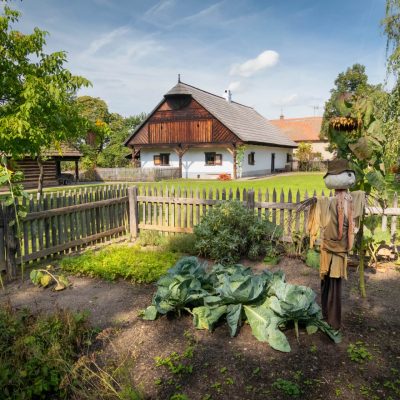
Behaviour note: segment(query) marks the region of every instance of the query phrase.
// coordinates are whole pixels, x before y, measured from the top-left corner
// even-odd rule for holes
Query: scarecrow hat
[[[340,174],[344,172],[354,172],[354,171],[350,166],[350,164],[348,160],[344,159],[334,159],[336,160],[329,161],[328,164],[328,170],[326,174],[325,174],[323,178],[324,178],[328,175],[336,175]]]

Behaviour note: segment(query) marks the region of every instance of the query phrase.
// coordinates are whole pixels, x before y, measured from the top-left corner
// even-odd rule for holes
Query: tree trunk
[[[37,162],[39,169],[38,188],[38,194],[40,197],[40,198],[42,197],[43,189],[44,173],[44,169],[43,162],[40,156],[37,157]]]

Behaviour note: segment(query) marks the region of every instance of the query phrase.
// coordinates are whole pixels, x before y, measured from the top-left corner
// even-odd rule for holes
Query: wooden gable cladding
[[[227,142],[231,143],[235,143],[239,141],[238,137],[234,134],[224,125],[219,121],[215,119],[213,121],[213,136],[212,141],[221,143],[221,142],[225,143]]]
[[[176,104],[166,99],[135,134],[127,145],[133,146],[137,145],[178,144],[213,143],[235,143],[240,142],[239,138],[235,135],[225,126],[196,101],[191,99],[180,108],[176,109]]]
[[[154,123],[149,123],[149,143],[155,144],[160,143],[203,143],[212,141],[212,119],[206,120],[188,120]]]

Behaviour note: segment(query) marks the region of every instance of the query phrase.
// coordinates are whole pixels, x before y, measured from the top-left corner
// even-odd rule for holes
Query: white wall
[[[191,148],[185,153],[182,159],[183,165],[182,172],[183,178],[198,178],[198,174],[202,178],[210,179],[217,178],[220,173],[229,173],[233,178],[233,156],[227,149],[206,147],[208,148]],[[142,168],[164,168],[161,166],[154,166],[153,156],[162,153],[170,153],[170,163],[169,167],[179,167],[179,156],[171,149],[162,149],[153,148],[149,149],[141,149],[140,156]],[[222,154],[222,165],[205,165],[205,152],[215,152],[218,154]]]
[[[229,173],[233,178],[233,155],[225,148],[206,148],[191,148],[183,155],[183,168],[182,170],[183,178],[195,178],[208,179],[217,178],[220,173]],[[271,173],[271,154],[275,152],[275,169],[284,169],[287,163],[287,153],[293,154],[293,149],[285,148],[250,145],[246,146],[242,167],[242,177],[266,175]],[[154,148],[149,149],[141,149],[140,155],[142,168],[164,168],[161,166],[155,166],[153,160],[154,155],[162,153],[170,153],[170,165],[166,167],[179,167],[179,157],[172,149]],[[215,152],[222,155],[222,165],[205,165],[205,152]],[[248,165],[248,154],[255,151],[255,165]]]
[[[275,152],[275,169],[284,169],[287,163],[287,153],[292,154],[294,149],[288,148],[270,147],[266,146],[246,145],[246,147],[242,167],[242,177],[250,176],[254,176],[265,175],[271,173],[271,154]],[[255,165],[248,165],[248,156],[250,152],[255,152]]]

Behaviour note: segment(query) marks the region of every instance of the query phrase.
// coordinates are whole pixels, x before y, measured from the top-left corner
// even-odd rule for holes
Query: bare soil
[[[391,263],[376,270],[367,270],[367,299],[362,299],[358,293],[358,274],[355,268],[350,268],[349,279],[343,286],[343,342],[337,345],[321,332],[309,336],[302,329],[297,343],[293,328],[285,331],[292,348],[291,353],[280,353],[253,338],[249,325],[244,325],[236,338],[230,338],[227,326],[224,322],[212,333],[194,329],[190,314],[183,315],[179,318],[160,318],[153,322],[141,320],[139,312],[150,304],[154,289],[154,285],[136,285],[123,281],[112,283],[96,279],[70,276],[73,287],[59,293],[37,288],[28,282],[8,285],[5,291],[0,292],[0,302],[9,302],[16,308],[28,307],[32,310],[51,312],[58,307],[77,311],[88,310],[90,322],[107,332],[113,331],[110,341],[100,343],[102,357],[118,360],[128,357],[134,361],[129,368],[129,374],[134,385],[142,391],[146,399],[170,399],[175,393],[183,393],[191,400],[214,399],[290,399],[295,397],[305,399],[400,399],[400,269]],[[310,286],[319,294],[319,279],[318,272],[305,266],[301,261],[285,258],[274,269],[283,269],[288,282]],[[171,373],[166,366],[156,366],[155,357],[168,358],[174,351],[182,355],[190,342],[194,345],[193,358],[182,358],[179,362],[193,369],[191,373]],[[349,344],[356,344],[373,357],[360,363],[351,360],[348,353]],[[263,263],[242,262],[259,271],[266,267]]]

